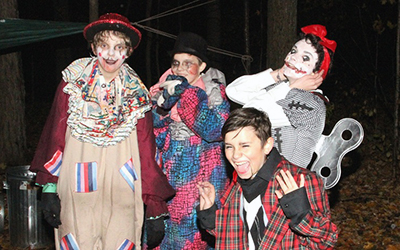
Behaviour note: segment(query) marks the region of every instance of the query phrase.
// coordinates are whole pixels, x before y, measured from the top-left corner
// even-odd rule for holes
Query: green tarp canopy
[[[58,37],[66,36],[81,33],[87,24],[85,23],[62,22],[46,21],[38,20],[16,19],[0,19],[0,50],[1,50],[28,44],[46,40]]]

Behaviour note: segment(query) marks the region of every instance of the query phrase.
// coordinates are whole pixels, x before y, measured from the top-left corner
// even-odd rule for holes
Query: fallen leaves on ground
[[[369,151],[368,146],[365,146],[363,152],[361,160],[358,169],[352,169],[350,174],[344,175],[336,187],[329,191],[329,195],[331,200],[332,220],[338,227],[340,232],[336,249],[400,249],[400,189],[399,180],[395,177],[400,169],[395,169],[392,165],[390,158],[385,158],[384,154]],[[356,166],[348,166],[351,168]]]

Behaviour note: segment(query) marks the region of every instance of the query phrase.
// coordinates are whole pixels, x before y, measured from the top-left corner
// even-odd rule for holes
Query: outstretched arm
[[[238,78],[229,84],[226,89],[226,93],[229,99],[239,104],[243,105],[247,103],[260,93],[260,91],[266,87],[276,82],[273,76],[271,76],[272,69],[269,69],[253,75],[245,75]]]

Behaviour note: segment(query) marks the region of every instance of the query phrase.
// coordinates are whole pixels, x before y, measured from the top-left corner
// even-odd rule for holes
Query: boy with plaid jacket
[[[271,136],[271,124],[266,114],[253,108],[244,108],[233,111],[222,128],[222,134],[225,144],[225,155],[235,170],[233,180],[221,200],[221,207],[218,211],[215,202],[215,193],[214,188],[209,182],[200,182],[198,186],[200,194],[200,202],[198,218],[202,227],[216,237],[216,249],[333,249],[337,241],[338,233],[336,225],[331,222],[330,211],[327,194],[324,189],[322,181],[316,174],[292,164],[282,157],[274,146],[274,142]]]

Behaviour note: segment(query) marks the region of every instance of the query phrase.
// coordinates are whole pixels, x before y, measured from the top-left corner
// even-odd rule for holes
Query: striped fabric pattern
[[[127,239],[125,239],[125,241],[119,246],[117,250],[134,250],[135,248],[135,244]]]
[[[83,193],[95,191],[97,190],[97,163],[95,162],[85,162],[81,163],[77,163],[76,166],[76,192],[81,192]]]
[[[79,250],[79,248],[75,239],[72,234],[68,234],[62,238],[60,244],[60,246],[61,250]]]
[[[60,168],[62,163],[62,159],[63,153],[59,150],[57,150],[50,161],[49,161],[44,165],[45,169],[49,172],[54,176],[59,176]]]
[[[134,180],[135,182],[138,178],[137,174],[134,168],[132,158],[122,166],[119,171],[123,177],[127,182],[133,191],[135,190],[134,185]]]

